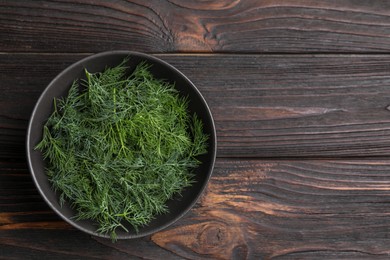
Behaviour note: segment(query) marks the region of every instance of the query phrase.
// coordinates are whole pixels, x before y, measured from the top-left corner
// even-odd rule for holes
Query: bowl
[[[45,171],[45,162],[40,151],[33,149],[42,138],[43,126],[53,111],[53,99],[65,96],[74,80],[82,78],[85,69],[92,73],[104,71],[108,67],[119,65],[126,57],[130,57],[126,65],[131,69],[143,61],[151,66],[150,71],[155,77],[175,84],[175,88],[179,91],[179,94],[188,97],[188,108],[190,113],[196,113],[203,123],[204,131],[208,136],[208,153],[198,157],[201,163],[194,171],[194,184],[183,191],[180,196],[167,201],[168,213],[158,215],[147,225],[139,228],[138,232],[131,228],[127,232],[117,228],[117,239],[129,239],[147,236],[166,228],[181,218],[193,207],[205,189],[212,173],[216,157],[216,133],[213,118],[207,103],[195,85],[180,71],[166,62],[148,54],[128,51],[111,51],[96,54],[85,58],[68,67],[52,80],[43,92],[37,102],[31,116],[28,127],[26,144],[28,164],[34,183],[45,201],[59,216],[74,227],[91,235],[101,237],[110,238],[109,234],[98,233],[96,223],[86,220],[79,221],[74,219],[75,212],[68,204],[60,205],[59,196],[52,188]]]

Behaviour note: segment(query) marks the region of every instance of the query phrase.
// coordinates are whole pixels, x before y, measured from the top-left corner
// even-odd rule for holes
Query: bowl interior
[[[118,229],[117,231],[118,239],[134,238],[145,236],[165,228],[180,218],[194,205],[204,189],[211,175],[214,165],[216,154],[216,136],[214,123],[209,109],[203,97],[189,79],[185,77],[182,73],[167,63],[152,56],[140,53],[125,51],[116,51],[97,54],[86,58],[72,65],[59,74],[47,87],[39,99],[35,107],[30,120],[27,136],[27,154],[30,170],[34,181],[41,194],[51,208],[65,220],[77,228],[93,235],[109,238],[109,235],[95,233],[96,225],[90,221],[76,221],[71,218],[76,214],[68,205],[60,206],[57,195],[52,189],[45,172],[45,163],[40,152],[33,149],[41,139],[43,126],[53,110],[53,99],[65,96],[74,80],[83,77],[85,68],[91,72],[99,72],[108,67],[116,66],[122,62],[124,58],[130,57],[128,62],[129,70],[131,70],[142,61],[146,61],[151,66],[150,70],[155,77],[174,83],[180,94],[189,97],[189,112],[197,114],[199,118],[203,121],[205,133],[209,135],[208,148],[208,153],[199,157],[202,163],[195,171],[195,183],[190,187],[183,191],[181,195],[169,201],[168,202],[169,213],[157,216],[149,225],[141,228],[137,234],[131,227],[128,233]]]

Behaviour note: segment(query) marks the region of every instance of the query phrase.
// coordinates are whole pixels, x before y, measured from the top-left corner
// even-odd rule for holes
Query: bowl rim
[[[87,61],[106,56],[115,55],[120,55],[137,56],[142,59],[151,60],[162,65],[167,67],[176,73],[186,81],[198,95],[209,117],[211,126],[210,147],[209,151],[211,160],[206,178],[199,191],[191,202],[179,213],[173,218],[164,224],[141,233],[122,235],[117,237],[118,240],[139,238],[151,235],[164,229],[173,224],[183,217],[197,202],[204,192],[208,184],[214,169],[217,152],[217,137],[215,123],[210,109],[204,97],[192,81],[178,69],[169,63],[150,54],[135,51],[121,50],[115,50],[111,51],[108,51],[96,53],[83,58],[73,63],[64,69],[52,79],[42,92],[39,97],[30,116],[26,136],[26,152],[29,171],[35,185],[41,196],[53,211],[65,221],[77,229],[95,237],[110,238],[109,234],[104,233],[104,234],[88,229],[77,223],[77,220],[73,220],[63,215],[57,207],[51,203],[49,199],[46,196],[36,176],[31,156],[32,149],[35,149],[30,145],[31,141],[32,127],[39,107],[49,89],[70,70],[81,65]]]

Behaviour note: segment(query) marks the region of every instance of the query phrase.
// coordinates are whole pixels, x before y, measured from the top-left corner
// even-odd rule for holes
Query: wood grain
[[[315,259],[344,258],[356,258],[389,257],[390,252],[388,246],[390,225],[388,204],[390,192],[389,163],[384,161],[256,161],[219,160],[215,174],[199,207],[194,211],[194,215],[181,222],[175,227],[152,236],[153,241],[185,258],[194,259],[210,258],[233,259],[308,258]]]
[[[390,1],[340,0],[320,1],[310,0],[210,0],[206,1],[176,0],[88,0],[14,1],[0,0],[0,259],[390,259],[390,126]],[[25,156],[25,138],[28,119],[39,96],[48,83],[62,70],[74,62],[93,53],[121,49],[153,53],[177,67],[195,83],[207,101],[215,118],[218,140],[218,156],[214,172],[206,191],[194,208],[180,220],[163,231],[144,238],[113,243],[109,240],[89,236],[77,230],[58,217],[41,198],[29,174]]]
[[[150,52],[217,52],[272,53],[333,52],[388,53],[390,49],[390,26],[389,3],[385,1],[350,1],[280,0],[266,1],[248,0],[198,1],[184,0],[118,1],[114,0],[104,1],[91,0],[33,1],[0,1],[0,51],[5,52],[96,52],[114,49],[126,49]]]
[[[390,55],[228,55],[195,55],[167,54],[157,56],[167,61],[181,70],[196,84],[209,104],[217,127],[219,157],[259,157],[263,158],[320,157],[345,157],[390,156],[390,73]],[[24,144],[27,121],[40,94],[46,86],[62,69],[86,55],[44,54],[0,54],[0,93],[0,159],[24,159]]]
[[[170,55],[161,55],[162,58],[179,68],[197,85],[209,103],[216,122],[220,156],[276,157],[324,157],[385,156],[389,155],[390,113],[390,79],[389,75],[390,61],[389,56],[343,55],[208,55],[203,56],[187,55],[176,56]]]
[[[390,163],[386,160],[265,160],[223,159],[217,159],[215,171],[204,195],[194,208],[182,219],[166,230],[142,239],[118,241],[114,244],[109,240],[88,236],[70,226],[58,218],[46,205],[37,193],[24,166],[13,163],[1,164],[0,185],[0,254],[2,258],[20,258],[31,256],[36,258],[77,259],[126,259],[131,258],[154,259],[271,259],[371,259],[375,258],[384,259],[390,257],[389,245],[390,241]]]

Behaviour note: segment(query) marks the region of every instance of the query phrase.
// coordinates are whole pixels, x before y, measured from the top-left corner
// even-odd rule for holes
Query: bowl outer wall
[[[68,205],[60,206],[58,202],[58,195],[53,191],[45,173],[44,164],[41,153],[34,150],[35,145],[42,139],[42,127],[53,110],[53,101],[54,97],[61,97],[66,95],[69,88],[75,79],[82,78],[84,73],[84,69],[88,69],[89,72],[94,72],[103,71],[106,67],[116,66],[126,57],[130,57],[128,65],[132,68],[141,61],[146,61],[152,65],[151,72],[158,78],[165,79],[175,84],[176,88],[184,95],[189,96],[189,111],[198,115],[204,123],[204,130],[209,136],[209,145],[208,154],[200,156],[202,163],[195,171],[195,177],[196,183],[188,189],[184,190],[181,196],[167,202],[169,213],[157,216],[149,225],[141,228],[138,233],[132,230],[127,233],[121,230],[117,231],[118,239],[124,239],[141,237],[146,236],[164,229],[178,220],[193,207],[203,192],[211,176],[215,163],[217,147],[216,134],[214,121],[210,110],[205,100],[199,91],[195,86],[185,75],[168,63],[150,55],[131,51],[110,51],[96,54],[85,58],[73,64],[64,70],[53,79],[42,93],[35,106],[29,122],[26,141],[27,158],[30,171],[34,182],[40,193],[49,206],[62,218],[73,226],[89,234],[97,236],[109,238],[109,234],[101,234],[96,232],[96,226],[90,221],[78,221],[71,219],[75,212]]]

